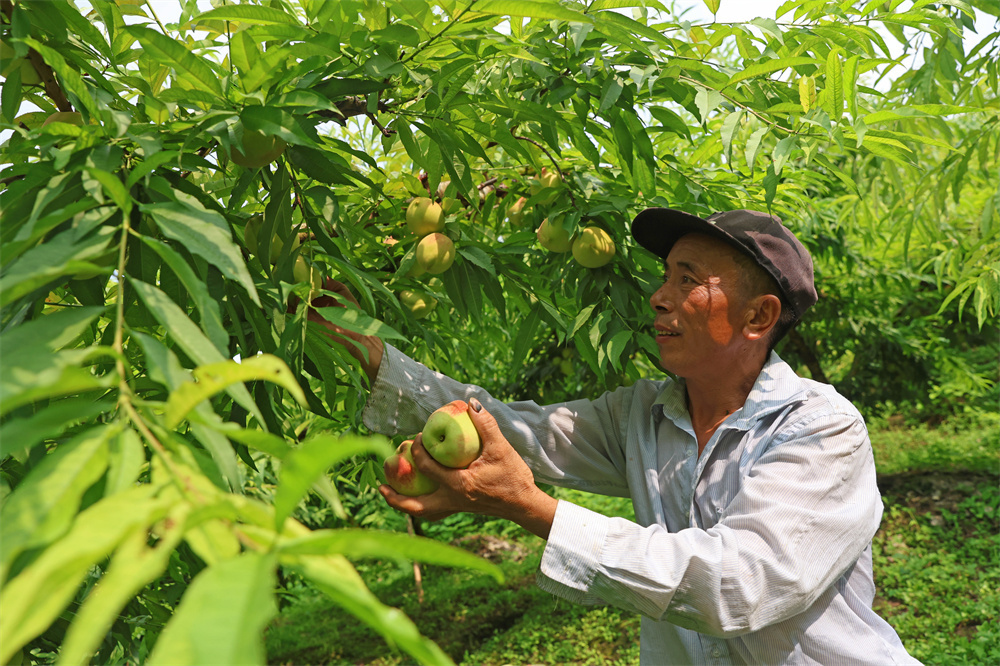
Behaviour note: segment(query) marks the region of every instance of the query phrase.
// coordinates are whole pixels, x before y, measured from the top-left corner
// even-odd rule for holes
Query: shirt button
[[[710,653],[713,658],[717,658],[721,656],[721,652],[720,648],[716,645],[715,645],[711,648]]]

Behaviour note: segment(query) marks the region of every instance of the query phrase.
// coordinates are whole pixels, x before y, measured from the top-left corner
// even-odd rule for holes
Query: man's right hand
[[[371,384],[375,381],[384,351],[384,344],[380,338],[349,331],[326,320],[314,308],[345,307],[345,303],[350,303],[359,308],[358,301],[345,284],[327,277],[323,287],[324,291],[333,292],[336,296],[324,294],[312,299],[307,313],[308,319],[325,327],[328,331],[327,335],[331,340],[340,344],[360,363]]]
[[[440,485],[433,493],[415,497],[401,495],[387,485],[380,486],[379,490],[390,506],[411,515],[435,521],[458,512],[470,512],[512,520],[541,538],[547,539],[551,529],[558,501],[536,486],[531,470],[501,432],[495,418],[474,397],[469,400],[467,412],[478,432],[482,443],[482,453],[465,469],[452,469],[438,464],[424,448],[421,433],[415,436],[411,450],[414,465],[426,476]]]

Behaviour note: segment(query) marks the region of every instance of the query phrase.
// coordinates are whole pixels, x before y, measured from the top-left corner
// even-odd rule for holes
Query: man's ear
[[[756,340],[766,337],[777,323],[781,313],[781,300],[773,294],[763,294],[753,299],[749,305],[743,330],[744,337],[749,340]]]

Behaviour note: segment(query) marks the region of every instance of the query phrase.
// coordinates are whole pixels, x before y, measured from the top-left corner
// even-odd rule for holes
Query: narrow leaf
[[[307,441],[285,457],[279,476],[279,485],[274,501],[276,526],[279,530],[285,520],[292,512],[309,489],[335,462],[366,453],[375,453],[387,458],[392,452],[388,442],[384,437],[363,437],[346,435],[341,437],[321,436]]]
[[[468,568],[487,573],[499,582],[503,582],[503,574],[497,566],[482,558],[459,548],[438,542],[432,539],[411,536],[407,534],[366,529],[339,529],[335,530],[317,530],[304,537],[282,542],[278,547],[278,553],[297,555],[343,555],[350,558],[405,558],[436,565]]]
[[[104,474],[108,461],[108,440],[119,432],[118,426],[99,426],[83,432],[45,456],[42,460],[4,501],[0,514],[0,579],[4,579],[11,563],[17,555],[27,549],[45,545],[57,538],[68,528],[76,514],[83,493]]]
[[[843,114],[844,98],[843,66],[841,61],[839,49],[834,49],[829,54],[826,66],[826,93],[827,111],[832,122],[839,123]]]
[[[176,611],[159,637],[147,663],[151,666],[183,664],[191,666],[217,666],[221,664],[262,665],[266,663],[262,634],[267,624],[278,611],[274,596],[276,562],[272,555],[249,552],[237,558],[222,561],[202,571],[190,585]]]
[[[190,204],[179,201],[141,205],[142,211],[151,215],[165,235],[183,244],[191,253],[199,256],[218,268],[227,277],[239,283],[247,292],[256,304],[260,305],[259,298],[252,278],[232,237],[225,219],[216,212],[205,209],[199,209]]]
[[[137,292],[158,322],[167,329],[176,344],[196,363],[200,365],[211,364],[226,360],[205,335],[167,295],[153,285],[138,280],[132,279],[128,282]],[[246,388],[240,384],[227,387],[226,391],[242,406],[255,416],[260,414],[259,410]]]
[[[209,10],[191,18],[194,23],[207,20],[221,20],[232,21],[249,24],[260,24],[264,25],[275,24],[298,24],[296,17],[291,14],[272,7],[249,5],[226,5]]]
[[[287,389],[300,404],[305,405],[305,397],[302,390],[288,366],[278,357],[268,354],[263,354],[243,360],[239,363],[231,360],[197,367],[192,372],[195,381],[184,383],[171,393],[164,410],[165,426],[172,429],[199,403],[234,383],[258,380],[265,380],[278,384]]]
[[[165,515],[172,502],[151,497],[157,488],[144,484],[102,500],[79,514],[68,533],[45,551],[6,585],[0,600],[0,634],[5,638],[0,643],[0,663],[10,663],[10,657],[23,645],[45,631],[73,599],[85,577],[92,567],[106,558],[126,536],[155,522]]]
[[[0,459],[28,450],[42,441],[56,437],[72,426],[79,422],[90,419],[113,408],[115,403],[108,401],[96,401],[91,398],[82,397],[67,399],[55,402],[31,416],[12,418],[0,425]]]
[[[744,80],[757,77],[778,71],[802,65],[813,64],[818,64],[822,62],[814,58],[799,56],[772,60],[762,63],[757,63],[750,66],[732,76],[724,87],[728,87]]]
[[[221,78],[207,62],[190,51],[187,46],[159,32],[140,26],[127,26],[126,31],[141,43],[146,53],[154,57],[157,61],[171,65],[178,74],[201,91],[215,95],[222,95]]]

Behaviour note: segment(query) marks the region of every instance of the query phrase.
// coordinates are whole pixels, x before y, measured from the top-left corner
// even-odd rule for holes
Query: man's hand
[[[500,431],[496,421],[473,397],[469,402],[468,413],[479,433],[482,443],[482,454],[465,469],[454,469],[442,466],[432,459],[422,444],[422,437],[418,434],[414,440],[411,451],[415,466],[427,476],[440,484],[439,490],[416,498],[397,494],[390,486],[382,485],[379,490],[392,507],[418,517],[437,520],[457,512],[470,512],[512,520],[543,539],[547,538],[554,518],[557,501],[536,486],[531,471]]]
[[[323,287],[324,291],[333,292],[336,296],[323,294],[313,299],[307,311],[308,319],[321,325],[328,329],[330,339],[344,346],[351,355],[358,360],[369,379],[370,384],[374,383],[383,355],[384,344],[378,337],[365,335],[349,331],[326,320],[314,309],[328,307],[345,307],[345,302],[359,307],[356,299],[345,284],[327,277]]]

